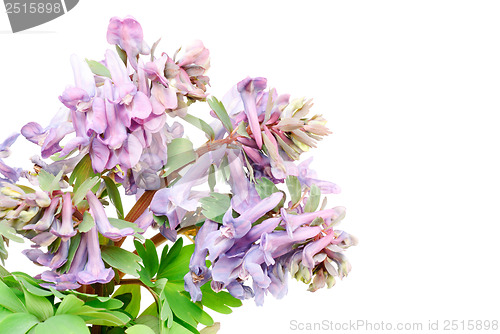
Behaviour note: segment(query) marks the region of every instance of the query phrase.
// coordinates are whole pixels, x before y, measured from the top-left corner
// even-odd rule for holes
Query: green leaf
[[[90,68],[93,73],[97,75],[106,77],[111,78],[111,75],[108,69],[102,64],[96,61],[86,59],[86,61]]]
[[[17,232],[14,228],[9,225],[6,220],[2,220],[1,222],[0,220],[0,237],[3,236],[8,239],[19,243],[24,243],[24,239],[16,234]]]
[[[118,288],[113,295],[113,298],[117,298],[122,295],[131,294],[130,302],[124,304],[125,308],[123,310],[130,314],[134,319],[138,315],[140,310],[141,292],[139,285],[133,284],[135,285],[123,285]]]
[[[228,133],[232,133],[233,129],[233,127],[229,116],[223,104],[214,97],[211,98],[213,99],[207,99],[207,101],[210,106],[217,116],[222,123],[224,127],[228,132]]]
[[[191,301],[186,295],[182,294],[169,284],[167,283],[164,288],[165,296],[175,316],[191,325],[191,326],[196,327],[199,322],[207,326],[209,326],[214,323],[212,318],[196,304]]]
[[[17,313],[27,312],[26,308],[22,302],[10,288],[0,279],[0,305],[13,312],[19,312]]]
[[[121,308],[124,304],[121,300],[110,298],[101,301],[98,297],[97,299],[87,302],[86,305],[97,308],[104,308],[109,310],[113,310]]]
[[[182,249],[183,245],[183,239],[179,238],[174,244],[171,248],[169,252],[168,250],[168,246],[167,246],[163,249],[159,268],[158,273],[158,278],[161,278],[162,273],[166,270],[167,266],[176,258]]]
[[[126,52],[117,45],[115,45],[116,49],[117,52],[122,61],[123,61],[126,67],[127,64],[127,56]]]
[[[103,179],[105,183],[108,193],[110,199],[114,206],[115,206],[118,217],[118,218],[123,219],[124,217],[124,213],[120,194],[116,184],[112,179],[104,175]]]
[[[215,136],[215,134],[213,128],[207,123],[201,119],[192,115],[191,116],[188,112],[183,118],[184,120],[198,128],[206,133],[211,140],[214,140]]]
[[[313,184],[310,190],[310,193],[304,208],[305,213],[306,212],[314,212],[317,208],[319,204],[320,200],[321,193],[320,188]]]
[[[25,333],[38,323],[38,319],[34,315],[26,313],[13,313],[3,317],[0,321],[0,332],[3,333],[10,334]]]
[[[189,272],[189,264],[191,256],[194,250],[194,244],[184,246],[178,254],[178,255],[172,258],[164,268],[163,271],[159,271],[156,278],[166,278],[169,280],[182,280],[186,273]]]
[[[292,204],[296,204],[301,198],[301,186],[300,182],[296,176],[290,176],[286,177],[286,184],[291,197],[291,200]]]
[[[207,218],[217,222],[222,223],[222,218],[229,208],[230,206],[230,198],[227,194],[223,194],[211,192],[209,196],[201,199],[199,201],[202,207],[202,214]]]
[[[72,314],[76,313],[81,309],[84,304],[84,302],[75,296],[70,294],[65,297],[59,305],[56,312],[56,315],[67,314]]]
[[[113,246],[103,246],[101,253],[102,259],[109,265],[127,274],[138,277],[138,272],[141,268],[138,262],[141,260],[139,256],[125,250],[125,249]]]
[[[133,326],[128,328],[125,332],[125,333],[130,334],[155,334],[155,332],[149,327],[145,325],[139,324]]]
[[[200,332],[195,328],[197,327],[193,326],[179,318],[174,315],[174,323],[173,321],[172,327],[169,332],[169,334],[189,334],[191,333],[196,334],[200,334]]]
[[[42,170],[39,171],[38,176],[39,185],[42,190],[49,192],[57,190],[60,190],[59,181],[60,181],[63,174],[63,170],[62,170],[55,176],[49,173],[42,169]]]
[[[159,261],[157,252],[154,243],[148,238],[143,245],[138,241],[134,239],[134,244],[138,254],[142,259],[143,264],[145,268],[144,269],[146,272],[148,278],[150,279],[155,276],[158,271],[159,267]]]
[[[70,176],[69,181],[70,184],[73,185],[73,191],[76,191],[81,184],[86,180],[97,175],[93,170],[90,156],[87,154],[78,162]]]
[[[37,285],[34,285],[24,278],[22,277],[18,277],[16,274],[15,276],[17,280],[17,281],[21,283],[26,290],[35,295],[45,297],[53,295],[53,292],[40,288],[37,283]]]
[[[56,333],[73,334],[88,334],[90,333],[83,319],[79,316],[73,315],[63,314],[65,315],[57,315],[48,319],[44,323],[38,324],[35,328],[34,334],[52,334]]]
[[[216,183],[216,176],[215,167],[212,163],[210,166],[208,177],[208,181],[209,187],[211,192],[214,192],[215,187]]]
[[[39,320],[43,321],[53,316],[54,314],[54,309],[52,303],[46,298],[41,296],[37,296],[29,292],[25,289],[23,289],[24,293],[25,300],[25,304],[28,312],[36,316]]]
[[[138,239],[144,240],[144,237],[139,233],[143,233],[144,231],[143,229],[139,228],[137,224],[120,219],[110,217],[108,219],[111,225],[119,229],[130,228],[131,228],[135,231],[134,237]]]
[[[141,316],[136,319],[135,318],[135,323],[145,325],[152,329],[154,333],[159,333],[159,321],[158,317],[150,315],[141,315]],[[156,309],[156,305],[155,303],[155,307]]]
[[[78,226],[78,228],[79,232],[84,233],[88,232],[95,224],[95,222],[93,218],[89,212],[87,211],[85,211],[83,215],[83,219],[81,223]]]
[[[239,135],[247,138],[251,138],[250,137],[247,131],[245,126],[245,122],[240,122],[238,125],[237,132]]]
[[[88,191],[90,190],[99,182],[100,178],[99,176],[95,176],[84,181],[82,183],[74,193],[73,196],[73,202],[76,207],[85,197]]]
[[[193,149],[193,145],[191,141],[185,138],[175,138],[167,146],[167,153],[168,157],[166,166],[165,167],[165,177],[174,171],[192,162],[196,159],[196,154]]]
[[[224,314],[228,314],[232,313],[232,309],[229,307],[239,307],[242,305],[242,301],[232,296],[227,292],[221,291],[217,293],[212,290],[209,283],[205,284],[201,287],[202,294],[202,298],[201,303],[205,306],[217,312]]]
[[[279,190],[274,183],[267,178],[263,177],[261,177],[261,178],[257,180],[256,186],[255,186],[260,198],[264,199],[268,197],[272,194],[278,192],[279,192]]]
[[[79,316],[88,324],[106,326],[122,326],[126,324],[130,321],[130,317],[125,314],[125,313],[117,311],[101,311],[97,309],[92,308],[88,306],[83,306],[81,310],[75,314]]]

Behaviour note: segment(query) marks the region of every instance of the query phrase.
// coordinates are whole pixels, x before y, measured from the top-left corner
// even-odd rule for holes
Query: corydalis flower
[[[83,234],[81,242],[86,243],[88,258],[87,263],[84,270],[79,272],[77,276],[79,283],[88,285],[89,284],[100,283],[104,284],[109,282],[114,276],[114,272],[112,268],[108,268],[106,269],[102,260],[101,255],[97,230],[96,226],[93,226],[88,232]]]
[[[103,206],[99,200],[96,196],[92,191],[88,191],[86,195],[90,208],[90,212],[96,223],[98,229],[101,234],[106,237],[112,240],[116,241],[126,236],[134,234],[134,229],[130,228],[119,229],[111,225],[105,211]]]
[[[119,45],[126,53],[129,61],[133,68],[137,70],[137,56],[140,54],[147,55],[150,53],[150,49],[143,39],[143,31],[141,26],[132,16],[128,16],[123,19],[116,17],[111,18],[108,26],[107,35],[107,43]]]

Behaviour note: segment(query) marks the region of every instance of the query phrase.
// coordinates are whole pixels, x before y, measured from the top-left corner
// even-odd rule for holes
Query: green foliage
[[[38,320],[36,316],[28,313],[11,313],[0,319],[0,328],[2,333],[25,333],[38,324]]]
[[[93,73],[99,76],[103,76],[106,77],[111,78],[111,75],[108,69],[102,64],[96,61],[86,59],[86,61],[90,68]]]
[[[49,173],[42,169],[42,170],[39,171],[38,175],[38,179],[40,187],[43,190],[49,192],[57,190],[60,190],[59,182],[61,179],[63,174],[63,170],[62,170],[55,176]]]
[[[109,265],[127,274],[138,277],[138,271],[141,270],[141,266],[139,265],[140,257],[122,248],[117,247],[113,246],[103,246],[101,250],[102,259]]]
[[[286,179],[286,184],[291,197],[291,199],[292,205],[296,204],[301,198],[301,185],[297,177],[295,176],[288,176]]]
[[[233,129],[233,127],[229,116],[223,104],[218,100],[214,97],[211,98],[213,99],[207,99],[207,101],[214,112],[222,123],[224,127],[228,132],[228,133],[232,133]]]
[[[0,240],[2,235],[3,236],[8,239],[19,243],[24,243],[24,239],[17,235],[15,234],[17,233],[15,229],[8,224],[5,220],[1,220],[0,223]]]
[[[90,156],[87,154],[81,159],[75,167],[69,178],[69,184],[73,186],[73,191],[75,191],[79,188],[82,183],[88,179],[98,175],[93,170]]]
[[[304,210],[306,212],[314,212],[318,207],[320,201],[321,193],[320,188],[313,184],[310,190],[310,193],[307,201],[305,205]]]
[[[103,179],[105,183],[108,195],[111,201],[115,207],[118,217],[118,218],[123,219],[124,217],[124,212],[120,194],[116,184],[112,179],[104,175]]]
[[[141,291],[139,285],[121,285],[113,295],[113,297],[120,300],[124,303],[122,309],[129,314],[134,318],[138,316],[140,309]],[[122,299],[123,296],[127,297]]]
[[[63,315],[57,315],[48,319],[44,322],[36,326],[34,334],[52,334],[56,333],[79,334],[86,334],[90,333],[87,327],[85,321],[81,317],[74,315],[65,314]]]
[[[143,265],[141,265],[141,269],[139,273],[141,279],[145,284],[150,285],[151,283],[151,279],[155,276],[158,271],[159,267],[159,262],[158,255],[156,251],[156,247],[152,241],[148,239],[143,245],[138,241],[134,239],[134,243],[137,253],[141,257]]]
[[[131,327],[129,327],[126,331],[125,329],[125,333],[130,334],[155,334],[155,332],[149,327],[145,325],[139,324],[138,324]]]
[[[74,192],[72,200],[77,207],[80,203],[85,197],[88,191],[92,189],[93,187],[97,185],[100,180],[100,176],[97,176],[87,179],[81,183],[79,187]]]
[[[203,295],[202,300],[203,305],[219,313],[226,314],[232,313],[231,307],[238,307],[242,306],[242,301],[232,296],[228,292],[222,291],[217,293],[212,290],[209,282],[200,287]]]
[[[79,232],[84,233],[88,232],[95,224],[95,222],[93,218],[89,212],[87,211],[85,211],[83,215],[83,219],[81,223],[78,226],[78,228]]]
[[[264,199],[268,197],[272,194],[280,191],[273,182],[268,179],[268,178],[263,177],[259,179],[258,179],[255,187],[260,198]]]
[[[203,120],[188,113],[183,118],[184,120],[203,131],[208,135],[209,139],[214,140],[215,136],[213,128]]]
[[[230,207],[230,199],[229,195],[212,192],[209,196],[204,198],[200,199],[202,210],[202,214],[207,218],[222,224],[222,219],[224,215]]]
[[[166,177],[174,171],[192,162],[196,159],[196,154],[193,149],[193,145],[191,141],[185,138],[175,138],[167,146],[167,153],[168,157],[166,166],[165,167],[165,172],[164,176]]]

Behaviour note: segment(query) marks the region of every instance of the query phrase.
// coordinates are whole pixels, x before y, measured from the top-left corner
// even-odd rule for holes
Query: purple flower
[[[327,234],[318,240],[317,240],[306,245],[302,253],[302,261],[303,265],[313,270],[315,263],[313,257],[329,245],[334,237],[333,230],[331,232]]]
[[[66,88],[59,98],[62,103],[71,110],[82,112],[88,111],[92,105],[92,99],[96,93],[96,88],[94,76],[86,62],[82,60],[76,55],[72,55],[71,60],[75,81],[75,86]]]
[[[341,191],[339,186],[331,182],[317,179],[317,175],[315,171],[310,168],[309,166],[312,161],[312,157],[300,163],[297,167],[297,172],[290,175],[297,176],[301,184],[306,186],[310,188],[314,184],[320,188],[322,194],[337,194]]]
[[[258,118],[257,110],[256,101],[257,94],[265,89],[267,85],[267,79],[260,77],[252,79],[248,77],[237,84],[237,88],[240,93],[245,109],[244,110],[246,115],[256,143],[259,149],[263,148],[262,147],[262,137],[260,125]]]
[[[140,53],[146,55],[150,53],[150,49],[143,39],[143,33],[141,25],[131,16],[128,16],[123,19],[116,17],[111,18],[108,26],[107,35],[107,43],[119,45],[127,54],[128,59],[133,68],[137,70],[137,57]]]
[[[326,221],[327,220],[332,220],[335,222],[345,216],[345,207],[335,207],[335,208],[313,212],[294,215],[295,214],[289,214],[283,207],[281,210],[281,215],[286,226],[286,229],[290,237],[291,237],[294,231],[300,226],[309,224],[317,218],[321,218]]]
[[[68,120],[68,114],[67,110],[63,110],[56,115],[51,121],[48,127],[44,129],[37,123],[31,122],[22,127],[21,134],[30,141],[42,147],[42,158],[47,158],[56,153],[62,150],[62,149],[59,143],[66,135],[74,131],[73,125]]]
[[[4,163],[3,158],[6,158],[10,156],[10,147],[16,140],[20,133],[16,133],[11,135],[7,138],[0,145],[0,173],[4,175],[7,179],[7,180],[0,178],[0,180],[15,182],[17,182],[19,178],[20,174],[22,170],[19,168],[13,168]]]
[[[51,269],[55,269],[61,267],[67,260],[70,240],[67,241],[62,241],[56,253],[52,254],[50,253],[46,253],[39,256],[38,255],[37,262],[44,266],[50,267]]]
[[[97,230],[96,226],[93,226],[88,232],[83,234],[81,242],[87,244],[88,260],[85,269],[77,274],[77,279],[80,284],[85,284],[85,285],[97,283],[102,283],[104,284],[110,282],[113,278],[115,273],[111,267],[106,269],[102,260],[101,255]]]
[[[98,229],[101,234],[106,237],[114,241],[120,240],[122,238],[134,234],[134,230],[128,227],[121,230],[111,225],[102,204],[93,192],[89,190],[86,195],[88,203],[90,208],[90,212],[96,223]]]
[[[195,244],[195,248],[190,260],[189,269],[191,270],[184,276],[185,286],[185,290],[189,292],[193,301],[200,301],[202,297],[201,290],[200,291],[201,286],[210,280],[211,276],[210,272],[206,266],[206,259],[207,251],[206,238],[209,233],[217,230],[219,224],[207,219],[196,235]]]
[[[48,230],[51,226],[55,218],[54,216],[55,212],[58,207],[60,203],[60,197],[56,197],[51,200],[50,206],[46,209],[45,210],[41,219],[35,224],[27,225],[23,227],[24,230],[33,229],[37,231],[43,231]]]
[[[71,197],[70,193],[66,193],[63,195],[62,212],[62,220],[60,226],[56,226],[51,229],[51,233],[59,237],[64,241],[67,241],[77,233],[73,227],[73,217],[72,217],[74,210],[72,203]]]

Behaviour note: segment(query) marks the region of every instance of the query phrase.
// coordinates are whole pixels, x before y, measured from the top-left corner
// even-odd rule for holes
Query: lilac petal
[[[46,254],[41,250],[36,248],[34,249],[26,249],[22,251],[22,255],[23,253],[29,260],[33,262],[38,263],[38,258],[43,255]]]
[[[102,235],[114,241],[118,241],[122,238],[135,233],[133,229],[129,228],[119,229],[111,225],[105,211],[103,206],[99,200],[93,192],[89,190],[86,195],[88,203],[90,208],[90,212],[96,223],[97,228]]]
[[[103,144],[99,138],[95,138],[92,142],[90,154],[91,156],[93,170],[97,173],[101,173],[105,168],[107,163],[110,156],[110,152],[109,147]]]
[[[148,209],[146,209],[135,221],[134,223],[141,229],[144,231],[139,233],[143,234],[147,229],[154,221],[153,217],[153,213]]]
[[[157,115],[164,113],[168,109],[173,109],[177,108],[178,102],[176,93],[176,89],[170,87],[168,88],[160,83],[154,82],[151,91],[151,97],[152,111]]]
[[[79,104],[84,103],[88,103],[91,99],[87,91],[81,88],[77,87],[67,87],[59,97],[59,99],[64,105],[70,109],[74,110],[78,110]]]
[[[127,137],[127,130],[125,125],[118,115],[118,111],[115,104],[109,100],[113,98],[113,87],[111,81],[108,79],[106,79],[104,85],[104,90],[103,88],[105,98],[98,98],[94,99],[94,104],[93,108],[104,109],[106,116],[106,123],[113,126],[107,126],[103,136],[102,142],[108,146],[112,149],[116,149],[120,148]]]
[[[260,198],[255,188],[248,180],[243,169],[242,158],[240,155],[236,155],[233,150],[228,152],[229,167],[230,169],[229,177],[229,183],[234,194],[231,201],[232,208],[237,212],[241,214],[254,206],[254,204],[260,200]]]
[[[5,164],[1,158],[0,161],[0,173],[4,175],[8,180],[13,182],[17,182],[21,174],[22,170],[23,169],[17,168],[13,168]]]
[[[210,64],[209,63],[209,51],[203,44],[200,40],[196,40],[186,47],[185,53],[181,59],[177,63],[178,66],[183,66],[187,65],[194,64],[202,66],[205,70],[209,68]]]
[[[59,291],[70,290],[78,289],[81,285],[76,282],[76,276],[72,274],[59,274],[53,271],[46,271],[41,274],[41,279],[45,281],[51,282],[56,284],[51,284],[43,283],[39,285],[45,288],[49,288],[52,287]]]
[[[313,258],[315,255],[321,251],[330,244],[334,236],[334,233],[330,233],[320,239],[308,244],[304,248],[302,255],[302,264],[308,268],[313,269],[315,265]]]
[[[248,233],[242,238],[236,241],[236,242],[226,254],[228,256],[236,256],[249,249],[254,242],[260,239],[263,234],[271,233],[278,226],[281,221],[281,218],[270,218],[265,220],[261,223],[252,227]]]
[[[232,218],[232,213],[228,213],[232,208],[229,209],[226,213],[223,218],[224,226],[229,238],[240,238],[244,236],[251,228],[252,224],[269,211],[276,207],[279,203],[283,197],[283,193],[278,192],[272,194],[268,197],[254,204],[255,205],[243,213],[243,214],[236,218]]]
[[[59,248],[55,254],[47,253],[42,255],[38,257],[37,261],[42,265],[49,267],[52,269],[56,269],[62,266],[67,260],[68,253],[69,247],[69,241],[62,241]]]
[[[241,283],[237,281],[234,281],[229,284],[226,287],[228,291],[232,296],[241,300],[252,298],[256,295],[254,293],[253,291],[250,287],[246,286]]]
[[[127,139],[118,152],[118,156],[119,164],[125,169],[129,169],[133,167],[138,163],[142,153],[143,147],[140,141],[133,135],[129,135]]]
[[[89,284],[100,283],[104,284],[110,282],[113,278],[115,274],[112,268],[105,268],[104,264],[101,257],[98,235],[96,226],[93,226],[88,232],[83,234],[81,242],[85,242],[87,244],[88,260],[84,270],[77,274],[78,283],[87,285]]]
[[[164,52],[161,57],[156,59],[152,62],[148,62],[143,66],[142,71],[145,72],[152,81],[158,81],[164,85],[164,86],[168,87],[169,83],[167,79],[164,74],[165,67],[169,57]]]
[[[243,263],[243,267],[246,272],[251,276],[252,276],[253,282],[262,288],[266,288],[270,285],[271,281],[270,279],[264,271],[262,267],[263,260],[264,256],[263,252],[258,248],[254,248],[248,252],[245,257]]]
[[[37,235],[30,240],[33,242],[37,245],[42,247],[46,247],[53,243],[57,238],[57,236],[50,232],[42,232]]]
[[[256,101],[256,97],[257,93],[265,89],[268,81],[264,78],[256,78],[252,79],[249,77],[248,77],[237,84],[237,88],[240,93],[245,109],[244,110],[248,118],[249,124],[252,131],[253,136],[256,142],[259,149],[262,148],[262,136],[260,126],[258,119]]]
[[[139,53],[146,55],[151,51],[143,39],[143,33],[141,25],[131,16],[128,16],[123,19],[116,17],[111,18],[108,26],[107,35],[107,43],[119,45],[127,54],[129,60],[133,68],[137,70],[137,60],[136,58]]]
[[[126,100],[134,95],[137,91],[137,87],[133,84],[128,75],[127,70],[124,64],[119,57],[116,52],[108,49],[105,54],[106,64],[110,72],[115,87],[119,94],[119,98],[121,102],[128,104]]]
[[[50,206],[46,209],[45,210],[42,217],[36,224],[32,225],[27,225],[23,227],[24,230],[33,229],[37,230],[38,231],[43,231],[48,230],[51,226],[54,219],[54,215],[57,208],[59,206],[60,200],[57,196],[51,200],[51,202]]]
[[[144,119],[148,118],[153,110],[152,105],[148,97],[143,93],[139,91],[134,95],[134,97],[131,105],[131,109],[130,114],[132,118]]]
[[[335,208],[296,215],[290,214],[283,208],[281,210],[281,215],[286,225],[286,230],[291,238],[293,232],[300,226],[307,224],[309,224],[317,218],[321,218],[325,220],[330,219],[334,220],[340,216],[344,211],[340,210],[343,207],[337,207]]]
[[[213,264],[212,269],[212,276],[214,281],[221,282],[225,285],[228,285],[232,281],[238,278],[241,270],[241,265],[243,261],[243,257],[232,257],[230,258],[225,256],[220,258]]]
[[[196,235],[195,242],[195,248],[191,257],[189,267],[191,271],[198,275],[200,275],[207,270],[206,264],[207,248],[207,238],[210,233],[216,231],[219,225],[215,222],[211,220],[207,219],[199,230]]]
[[[28,140],[36,144],[41,146],[43,143],[43,138],[44,140],[46,134],[42,127],[38,123],[34,122],[30,122],[25,125],[21,128],[21,134]]]
[[[81,88],[87,92],[88,96],[92,97],[95,95],[95,91],[96,87],[93,73],[87,63],[78,57],[77,55],[73,54],[70,59],[72,64],[73,72],[75,80],[75,86]]]
[[[65,242],[78,233],[73,229],[73,220],[72,216],[74,211],[73,207],[70,193],[66,193],[63,195],[62,214],[62,219],[60,227],[51,229],[51,233],[59,237]]]
[[[10,146],[12,146],[17,139],[20,134],[21,133],[13,133],[8,137],[1,143],[0,144],[0,158],[4,158],[8,157],[10,152],[9,153]]]
[[[171,228],[164,225],[161,225],[159,229],[161,234],[168,240],[172,242],[175,242],[177,239],[177,231],[175,228]],[[169,223],[170,225],[170,220]]]

